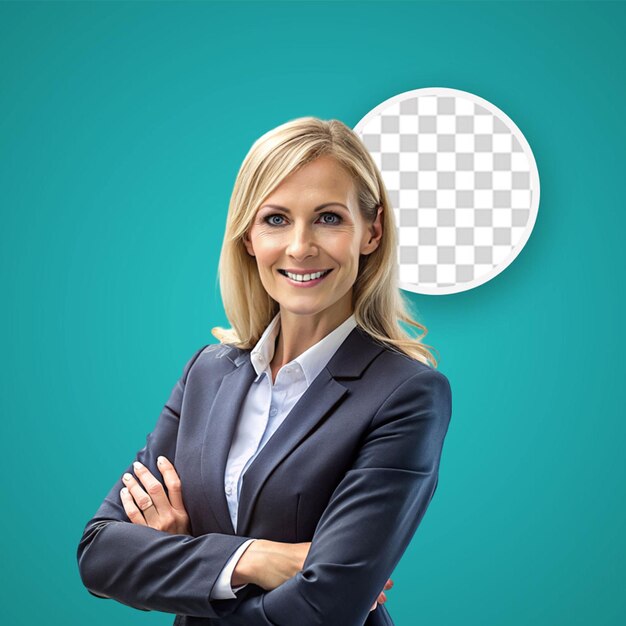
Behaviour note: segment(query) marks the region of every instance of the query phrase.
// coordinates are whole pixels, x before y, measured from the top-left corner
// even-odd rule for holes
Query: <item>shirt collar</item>
[[[290,362],[299,364],[304,373],[308,387],[326,365],[343,342],[356,326],[355,317],[353,313],[344,322],[318,342]],[[257,374],[256,382],[262,374],[271,372],[269,366],[274,355],[276,339],[280,331],[280,312],[278,312],[268,326],[251,352],[251,362]]]

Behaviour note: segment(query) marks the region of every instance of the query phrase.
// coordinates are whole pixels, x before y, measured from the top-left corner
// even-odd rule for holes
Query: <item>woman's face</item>
[[[350,174],[331,157],[323,156],[308,164],[287,178],[261,205],[244,240],[248,252],[256,258],[261,281],[269,295],[279,303],[282,312],[288,311],[296,315],[324,315],[339,323],[352,313],[352,288],[357,277],[359,256],[373,252],[377,247],[382,233],[380,218],[381,207],[374,222],[369,224],[364,221],[358,208],[355,189]],[[286,275],[287,271],[309,279],[311,273],[326,272],[321,278],[302,282]]]

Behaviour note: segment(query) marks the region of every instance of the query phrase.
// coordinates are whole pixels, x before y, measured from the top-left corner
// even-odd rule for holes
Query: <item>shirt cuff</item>
[[[218,577],[210,595],[210,599],[231,599],[236,598],[235,592],[245,587],[246,584],[231,588],[231,582],[232,574],[238,561],[243,553],[247,548],[256,539],[250,539],[242,544],[226,563]]]

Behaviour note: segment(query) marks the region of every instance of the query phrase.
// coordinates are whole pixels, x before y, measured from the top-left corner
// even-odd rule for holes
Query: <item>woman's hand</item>
[[[312,542],[294,543],[287,543],[258,539],[249,545],[240,558],[236,565],[231,578],[231,585],[237,586],[252,582],[267,591],[273,590],[302,570]],[[370,610],[374,610],[378,604],[383,604],[387,598],[384,592],[393,586],[393,581],[389,579]]]
[[[172,463],[161,455],[156,462],[168,489],[169,499],[162,485],[144,465],[137,461],[133,464],[135,471],[145,490],[130,473],[124,474],[123,481],[126,486],[120,493],[122,503],[125,511],[132,523],[147,526],[173,534],[191,534],[189,518],[183,503],[180,479]]]
[[[286,543],[260,539],[255,539],[243,553],[236,565],[231,578],[231,585],[237,586],[249,583],[255,584],[267,591],[273,590],[292,577],[302,568],[312,542],[294,543]]]
[[[376,609],[377,605],[386,602],[387,597],[383,590],[388,590],[392,587],[394,583],[393,583],[392,579],[388,579],[383,589],[374,603],[370,610],[370,612]]]

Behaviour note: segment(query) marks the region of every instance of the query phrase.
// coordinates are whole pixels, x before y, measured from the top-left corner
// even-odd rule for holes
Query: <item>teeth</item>
[[[300,282],[307,282],[311,280],[314,280],[328,273],[328,271],[323,271],[312,274],[303,274],[305,275],[294,274],[285,271],[284,273],[293,280]]]

